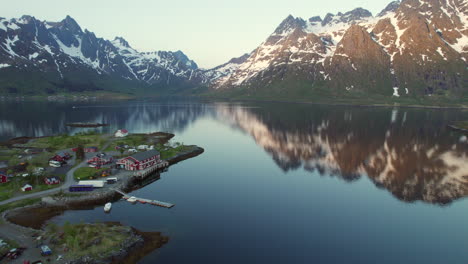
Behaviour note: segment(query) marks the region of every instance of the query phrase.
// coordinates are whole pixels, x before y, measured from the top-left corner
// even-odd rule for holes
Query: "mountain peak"
[[[300,28],[304,28],[306,26],[306,22],[301,18],[297,17],[298,18],[295,18],[291,15],[290,15],[285,19],[284,19],[274,32],[274,34],[281,35],[291,30],[292,29]]]
[[[316,16],[309,18],[309,22],[322,22],[322,20],[320,16]]]
[[[359,7],[345,13],[338,12],[336,15],[329,13],[328,12],[322,22],[322,26],[324,26],[333,22],[337,22],[348,23],[363,19],[364,18],[372,17],[372,13],[369,11],[365,9]]]
[[[113,42],[116,43],[120,44],[122,46],[127,48],[131,48],[128,42],[122,37],[117,36],[115,37]]]
[[[396,10],[400,5],[401,2],[398,0],[397,1],[393,1],[386,6],[381,12],[377,14],[377,18],[378,17],[382,16],[390,12],[392,12]]]
[[[83,32],[80,26],[79,25],[73,18],[68,15],[62,21],[58,22],[47,22],[47,24],[55,28],[57,28],[61,30],[69,31],[73,34],[82,34]]]
[[[22,17],[21,15],[20,21],[22,21],[27,24],[31,23],[31,22],[36,20],[34,16],[27,15],[23,15]]]

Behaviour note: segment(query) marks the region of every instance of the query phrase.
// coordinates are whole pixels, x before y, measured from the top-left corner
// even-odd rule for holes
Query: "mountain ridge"
[[[250,52],[211,69],[202,69],[181,51],[138,52],[121,35],[110,40],[97,37],[94,33],[83,28],[69,15],[59,22],[40,21],[30,15],[10,19],[0,18],[0,93],[23,94],[91,91],[104,90],[133,93],[150,93],[167,94],[192,93],[201,89],[206,94],[237,98],[281,98],[311,100],[322,97],[333,98],[356,98],[375,95],[395,101],[405,98],[468,98],[468,2],[461,0],[405,0],[391,2],[374,17],[370,11],[360,7],[346,12],[328,13],[323,17],[315,16],[305,19],[288,15],[265,40],[262,44]]]
[[[468,2],[459,0],[405,0],[391,2],[375,17],[367,10],[359,8],[343,13],[327,14],[323,19],[319,16],[313,16],[307,20],[289,15],[265,41],[253,51],[250,57],[231,74],[220,79],[210,87],[216,93],[233,94],[256,98],[268,97],[273,98],[280,98],[296,93],[298,98],[313,97],[319,94],[328,97],[357,97],[367,94],[400,98],[404,97],[419,98],[434,96],[449,98],[468,96],[467,62],[468,56]],[[298,86],[297,89],[287,89],[286,86]],[[349,40],[344,41],[346,35]]]

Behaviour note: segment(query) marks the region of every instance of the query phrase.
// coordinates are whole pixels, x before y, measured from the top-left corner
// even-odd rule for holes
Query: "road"
[[[61,191],[68,190],[71,185],[76,184],[76,183],[73,176],[74,176],[74,172],[79,168],[84,167],[87,165],[86,161],[86,157],[85,160],[80,163],[68,171],[66,174],[65,182],[59,187],[57,188],[46,190],[39,192],[32,193],[26,194],[19,196],[13,197],[9,199],[1,201],[0,200],[0,205],[4,205],[13,202],[19,201],[25,199],[42,197],[43,196],[47,196]],[[106,149],[110,144],[113,140],[109,140],[102,148],[102,150]]]

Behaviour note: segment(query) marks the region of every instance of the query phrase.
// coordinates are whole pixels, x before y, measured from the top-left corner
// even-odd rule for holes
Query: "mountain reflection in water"
[[[429,203],[444,204],[468,195],[468,144],[459,141],[460,135],[447,130],[442,111],[422,109],[415,110],[411,109],[349,108],[314,107],[312,112],[308,112],[308,106],[278,108],[273,107],[254,109],[220,107],[217,111],[218,118],[227,122],[251,135],[259,146],[265,149],[281,169],[285,171],[303,168],[308,171],[341,178],[348,182],[367,176],[379,187],[386,189],[399,199],[405,201],[421,200]]]
[[[427,109],[320,106],[295,104],[258,103],[240,104],[214,103],[201,103],[190,101],[177,101],[172,103],[154,102],[130,102],[104,103],[97,105],[70,103],[61,103],[51,104],[36,102],[3,103],[0,107],[0,140],[18,136],[40,136],[65,133],[76,133],[84,129],[65,127],[66,122],[98,122],[111,124],[110,126],[94,129],[100,132],[111,132],[119,128],[129,128],[133,132],[167,131],[177,133],[182,132],[191,124],[201,118],[210,118],[229,125],[250,135],[271,157],[284,172],[301,168],[325,176],[338,177],[349,183],[364,177],[369,177],[377,187],[386,189],[399,199],[405,201],[421,200],[429,203],[444,204],[468,195],[468,144],[459,141],[460,134],[447,129],[446,125],[455,120],[467,119],[467,113],[461,110],[437,110]]]

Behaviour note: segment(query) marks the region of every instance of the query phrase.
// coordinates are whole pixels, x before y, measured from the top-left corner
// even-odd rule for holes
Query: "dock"
[[[145,199],[143,198],[135,197],[137,202],[144,204],[148,204],[162,207],[167,208],[171,208],[175,206],[174,204],[169,203],[156,200]],[[112,189],[115,191],[123,195],[123,199],[127,200],[132,196],[127,194],[122,191],[117,189]]]
[[[165,168],[169,166],[169,162],[167,161],[163,161],[161,162],[143,170],[134,172],[133,176],[141,179],[146,177],[156,171],[160,169]]]

